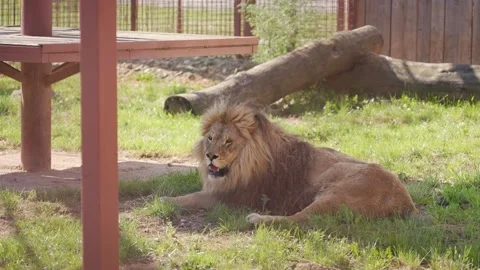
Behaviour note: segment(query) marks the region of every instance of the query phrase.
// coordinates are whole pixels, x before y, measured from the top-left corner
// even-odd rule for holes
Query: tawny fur
[[[329,148],[317,148],[284,131],[278,126],[267,119],[266,115],[246,104],[231,104],[222,102],[215,105],[205,113],[202,123],[202,139],[198,141],[194,148],[194,154],[199,162],[199,169],[203,183],[202,191],[174,198],[179,205],[188,208],[209,208],[221,203],[236,207],[246,207],[262,211],[267,211],[275,216],[252,214],[246,218],[253,223],[281,220],[303,221],[313,214],[323,214],[336,212],[342,204],[355,212],[370,217],[404,216],[417,211],[411,198],[404,186],[397,177],[380,166],[358,160]],[[214,178],[208,175],[208,165],[210,161],[206,156],[207,152],[218,156],[213,163],[219,168],[228,168],[228,173],[223,177]]]

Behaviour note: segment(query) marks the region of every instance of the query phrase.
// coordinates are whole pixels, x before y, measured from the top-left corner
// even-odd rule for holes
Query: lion
[[[377,164],[364,162],[330,148],[316,147],[286,132],[268,119],[265,113],[247,103],[232,103],[222,101],[214,105],[203,115],[201,127],[202,138],[194,145],[193,153],[199,164],[199,170],[203,186],[201,191],[182,196],[165,198],[172,201],[181,207],[190,209],[211,208],[221,203],[233,207],[242,207],[270,213],[263,215],[256,213],[249,214],[246,218],[248,222],[255,224],[282,221],[302,222],[315,214],[333,214],[345,206],[351,211],[366,217],[374,218],[398,216],[405,217],[417,210],[408,192],[398,177]]]

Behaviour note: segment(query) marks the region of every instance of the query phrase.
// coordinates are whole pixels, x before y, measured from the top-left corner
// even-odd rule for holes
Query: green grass
[[[167,220],[171,220],[175,218],[179,209],[177,205],[175,203],[168,201],[162,200],[162,199],[158,197],[154,197],[154,199],[153,200],[148,202],[142,210],[142,211],[145,215],[158,217],[161,219]]]
[[[198,172],[155,177],[146,181],[120,182],[121,218],[121,263],[152,261],[161,269],[283,269],[298,262],[311,262],[343,269],[394,269],[398,268],[421,269],[480,269],[480,135],[480,104],[473,102],[443,102],[433,99],[423,100],[407,96],[385,100],[363,100],[342,97],[301,107],[292,107],[299,110],[296,118],[272,117],[284,128],[316,145],[328,146],[368,161],[378,162],[400,176],[415,201],[425,214],[423,218],[383,220],[368,220],[345,211],[335,216],[313,217],[308,224],[302,226],[287,224],[281,226],[252,228],[244,219],[249,210],[229,208],[221,205],[204,213],[184,212],[158,198],[165,196],[175,196],[196,191],[201,188]],[[0,190],[0,223],[9,226],[8,233],[0,235],[0,269],[79,269],[81,245],[79,215],[80,191],[68,188],[22,192]],[[199,118],[187,114],[172,116],[162,112],[163,102],[168,95],[201,88],[197,85],[183,85],[160,80],[151,74],[145,73],[119,81],[119,148],[138,156],[155,157],[188,155],[195,140],[199,138]],[[58,95],[53,101],[53,148],[78,152],[80,141],[79,78],[75,76],[53,86]],[[10,97],[11,92],[20,86],[4,77],[0,79],[0,149],[18,149],[20,134],[19,99]],[[178,227],[179,219],[188,219],[193,215],[203,222],[206,229],[201,233]]]
[[[269,269],[282,268],[298,262],[311,262],[343,269],[381,269],[404,267],[419,269],[424,266],[434,269],[477,269],[480,265],[480,173],[468,177],[455,179],[455,184],[442,183],[433,179],[406,184],[414,200],[424,208],[429,218],[367,220],[346,210],[334,216],[314,216],[307,225],[261,226],[252,231],[244,219],[248,210],[232,209],[220,205],[205,213],[205,222],[216,224],[214,228],[201,234],[181,233],[170,222],[178,222],[178,209],[157,198],[168,194],[177,195],[199,190],[198,173],[191,173],[183,178],[176,174],[145,181],[133,181],[119,191],[122,204],[143,194],[145,203],[127,211],[128,218],[121,218],[121,259],[123,263],[156,259],[159,269],[179,267],[183,269]],[[71,204],[64,202],[72,200],[79,204],[79,199],[75,191],[66,188],[60,191],[22,193],[6,190],[0,191],[0,213],[8,218],[15,232],[0,239],[0,265],[8,269],[38,268],[61,269],[78,269],[80,261],[80,223],[78,215],[71,213]],[[150,228],[153,232],[144,234],[144,218],[162,221]],[[140,194],[130,190],[142,190]],[[178,188],[184,183],[187,188]]]
[[[198,118],[186,114],[172,116],[163,112],[163,102],[169,94],[185,92],[190,89],[199,89],[200,85],[180,85],[176,83],[163,81],[151,75],[140,74],[131,78],[119,81],[118,88],[118,132],[120,148],[127,150],[144,157],[156,157],[188,154],[192,143],[197,139]],[[53,107],[52,147],[59,150],[76,151],[80,150],[80,85],[79,74],[52,86],[57,95],[53,100],[52,109]],[[0,150],[7,148],[18,148],[20,144],[20,99],[15,99],[10,96],[12,92],[21,86],[4,77],[0,77],[0,132],[0,144]]]
[[[220,204],[209,210],[206,215],[206,220],[210,222],[216,223],[218,227],[217,230],[223,232],[227,232],[242,231],[248,229],[252,227],[246,220],[246,216],[252,212],[247,209],[231,209],[224,205]]]

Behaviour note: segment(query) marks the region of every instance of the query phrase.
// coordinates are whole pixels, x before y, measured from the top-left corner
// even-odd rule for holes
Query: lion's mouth
[[[208,167],[208,174],[215,177],[223,177],[227,174],[228,170],[228,168],[227,167],[221,168],[219,168],[212,164],[209,164]]]

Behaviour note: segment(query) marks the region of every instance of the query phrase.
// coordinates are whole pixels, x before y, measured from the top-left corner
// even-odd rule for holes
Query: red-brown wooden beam
[[[246,36],[253,36],[252,30],[252,26],[249,24],[247,20],[244,20],[243,31],[243,35]],[[256,4],[256,0],[246,0],[245,3],[247,5],[254,5]]]
[[[116,0],[88,1],[89,0],[80,1],[81,9],[81,103],[82,125],[82,213],[83,235],[83,269],[119,269],[119,243],[118,210],[117,141],[117,97],[116,74],[116,50],[111,48],[116,48]]]
[[[183,13],[182,0],[177,0],[177,33],[182,33],[183,31]]]
[[[21,68],[24,79],[22,83],[21,122],[21,159],[23,168],[27,171],[38,171],[49,170],[51,167],[51,86],[45,82],[44,78],[51,73],[51,63],[30,63],[26,62],[21,64]],[[23,35],[40,36],[52,36],[52,0],[22,0],[22,14],[21,31]]]
[[[19,82],[22,82],[23,80],[23,76],[22,72],[18,70],[10,65],[2,61],[0,61],[0,74],[2,74]]]
[[[52,70],[52,74],[51,74],[45,78],[47,84],[53,84],[76,74],[80,72],[80,67],[79,63],[75,62],[67,62],[58,66]]]
[[[358,2],[355,0],[348,0],[348,5],[347,30],[352,30],[356,28],[357,28],[356,23],[357,5]]]
[[[241,19],[240,6],[242,2],[242,0],[234,0],[233,12],[234,24],[234,36],[241,36]]]
[[[135,31],[137,30],[138,16],[138,0],[131,0],[130,3],[130,9],[131,25],[130,29],[131,31]]]

